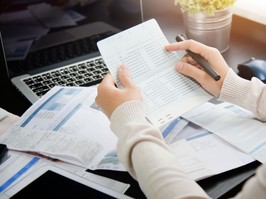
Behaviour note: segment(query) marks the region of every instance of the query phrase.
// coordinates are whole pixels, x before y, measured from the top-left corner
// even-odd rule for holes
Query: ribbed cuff
[[[242,106],[242,105],[246,103],[242,100],[245,100],[250,88],[250,81],[244,79],[240,77],[231,69],[230,68],[226,76],[222,87],[221,92],[219,99],[220,100],[228,102]]]
[[[115,110],[111,116],[110,120],[111,122],[111,128],[119,138],[119,136],[120,133],[124,133],[127,127],[126,127],[128,123],[140,123],[147,122],[146,118],[145,117],[145,111],[143,102],[139,101],[130,101],[121,105]]]

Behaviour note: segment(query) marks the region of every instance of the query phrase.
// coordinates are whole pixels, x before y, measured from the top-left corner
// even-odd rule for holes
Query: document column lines
[[[78,111],[76,110],[80,110],[78,109],[83,105],[80,103],[78,104],[77,105],[71,112],[70,112],[66,115],[67,116],[63,118],[61,122],[59,122],[57,126],[52,130],[54,131],[58,131],[69,119],[70,118]]]
[[[63,88],[60,89],[50,97],[35,110],[26,120],[22,123],[20,127],[25,127],[32,119],[40,110],[52,100],[53,100],[55,96],[59,94],[59,93],[63,91]]]

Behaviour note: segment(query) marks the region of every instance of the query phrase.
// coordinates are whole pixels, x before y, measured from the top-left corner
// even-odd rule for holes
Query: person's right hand
[[[202,87],[211,94],[217,97],[219,97],[224,79],[229,69],[229,67],[218,50],[215,48],[207,46],[201,43],[197,42],[193,40],[188,40],[180,42],[171,44],[165,46],[166,51],[189,50],[200,55],[207,60],[207,61],[213,68],[221,77],[220,80],[216,81],[210,76],[204,70],[199,64],[188,55],[184,56],[181,61],[176,64],[176,70],[181,73],[194,79],[199,82]]]

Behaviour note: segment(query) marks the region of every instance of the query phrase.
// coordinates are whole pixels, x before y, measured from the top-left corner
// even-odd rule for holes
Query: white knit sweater
[[[111,128],[118,137],[118,142],[117,149],[119,158],[123,162],[130,173],[139,183],[147,198],[153,199],[196,198],[209,198],[202,188],[192,179],[185,174],[181,166],[177,162],[176,158],[170,151],[164,141],[159,130],[155,127],[146,121],[144,109],[142,102],[136,101],[130,101],[118,107],[111,116]],[[266,121],[266,85],[254,78],[250,81],[245,80],[240,78],[230,69],[225,79],[219,99],[225,101],[237,104],[253,112],[261,120]],[[243,189],[236,197],[246,199],[254,198],[258,199],[266,197],[266,165],[262,165],[257,171],[256,176],[247,181]]]

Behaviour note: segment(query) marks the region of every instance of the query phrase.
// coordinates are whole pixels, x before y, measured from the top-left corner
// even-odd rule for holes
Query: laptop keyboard
[[[103,78],[108,71],[108,70],[102,58],[101,57],[97,57],[88,60],[56,69],[27,78],[23,79],[22,81],[31,88],[32,91],[39,97],[43,96],[47,92],[53,87],[57,85],[64,86],[91,86],[100,83]]]
[[[22,80],[38,97],[41,97],[53,87],[57,85],[62,86],[91,86],[100,83],[103,78],[108,71],[108,70],[102,58],[100,57],[93,58],[70,65],[34,75],[31,76]],[[116,33],[114,32],[106,32],[99,34],[80,39],[48,48],[42,49],[28,54],[25,60],[21,61],[10,62],[8,66],[18,73],[22,72],[22,74],[33,69],[36,69],[53,64],[59,63],[63,61],[69,60],[77,57],[86,55],[94,52],[98,52],[97,43],[98,41]]]

